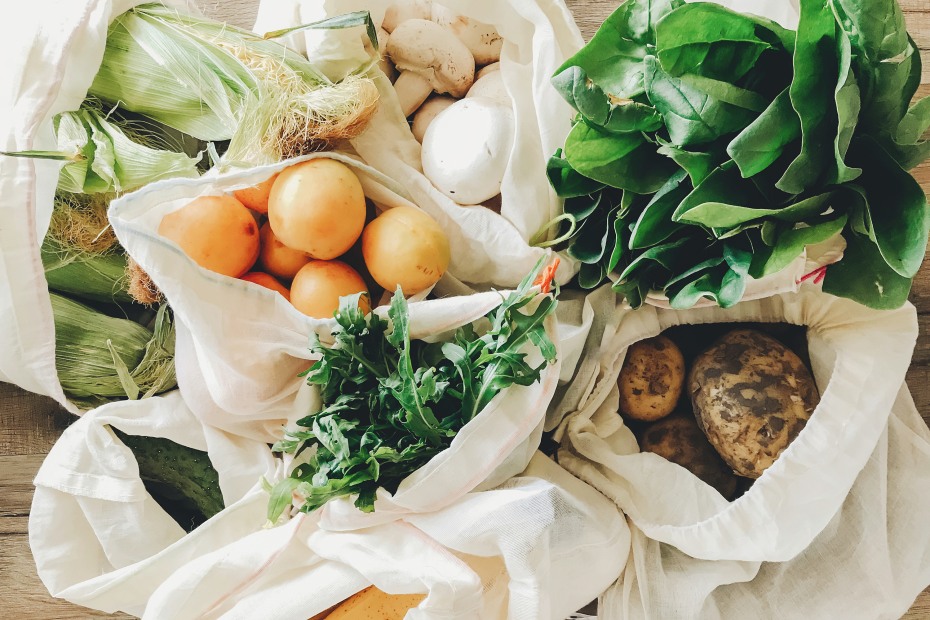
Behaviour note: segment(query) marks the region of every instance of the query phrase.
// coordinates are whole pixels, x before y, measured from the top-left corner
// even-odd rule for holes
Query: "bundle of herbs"
[[[567,253],[581,262],[579,285],[590,289],[609,277],[635,308],[651,290],[663,292],[675,308],[686,308],[706,297],[727,308],[741,299],[748,278],[760,278],[783,270],[808,247],[841,235],[846,242],[842,260],[826,269],[823,290],[875,308],[893,308],[904,304],[928,243],[928,207],[925,195],[908,171],[930,155],[930,142],[921,138],[930,125],[930,98],[909,107],[921,78],[920,53],[906,32],[902,11],[894,0],[800,0],[800,19],[796,32],[761,17],[737,13],[716,4],[678,0],[627,0],[608,18],[589,43],[563,65],[552,80],[557,90],[578,112],[564,146],[549,160],[548,175],[555,190],[566,199],[561,232]]]
[[[394,492],[402,480],[449,446],[460,429],[484,410],[501,391],[514,385],[529,386],[540,380],[542,370],[556,359],[556,349],[543,324],[556,308],[556,296],[539,292],[532,286],[538,269],[481,321],[459,327],[451,338],[441,343],[411,339],[407,302],[399,288],[392,298],[386,320],[373,313],[365,315],[358,309],[359,295],[342,298],[332,346],[324,346],[316,336],[311,339],[311,350],[321,358],[308,372],[308,382],[320,388],[323,407],[300,420],[273,449],[294,455],[291,475],[270,488],[269,520],[274,523],[288,514],[299,497],[299,510],[309,512],[336,497],[358,494],[355,504],[361,511],[373,512],[378,487]],[[550,267],[542,278],[542,291],[547,291],[554,269]],[[529,361],[537,351],[542,361],[536,366]]]

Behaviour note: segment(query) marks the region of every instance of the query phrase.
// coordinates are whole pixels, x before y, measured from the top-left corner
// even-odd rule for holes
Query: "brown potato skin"
[[[342,602],[330,613],[324,617],[331,620],[402,620],[409,610],[416,607],[427,597],[423,594],[415,594],[393,595],[385,593],[374,586],[370,586]]]
[[[710,442],[724,460],[737,474],[756,479],[767,469],[798,435],[815,409],[820,397],[811,373],[796,354],[777,340],[761,332],[747,329],[737,329],[725,335],[695,359],[688,377],[689,392],[697,422]]]
[[[675,409],[683,388],[685,376],[685,365],[683,356],[679,348],[667,337],[662,335],[635,343],[629,347],[618,378],[618,385],[620,393],[620,411],[624,416],[641,421],[655,421],[672,413]]]
[[[642,436],[640,443],[641,451],[654,453],[688,470],[697,477],[714,488],[725,498],[731,500],[737,492],[739,480],[707,440],[693,416],[689,414],[676,413],[648,426]]]

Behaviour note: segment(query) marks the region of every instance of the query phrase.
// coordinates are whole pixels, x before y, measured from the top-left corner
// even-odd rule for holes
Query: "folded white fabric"
[[[30,521],[30,541],[41,579],[54,596],[108,612],[120,610],[147,618],[252,618],[269,616],[304,620],[372,584],[391,594],[424,593],[428,597],[409,618],[563,618],[607,588],[627,561],[631,534],[622,516],[611,502],[537,452],[524,472],[492,490],[467,493],[454,503],[429,514],[384,513],[378,522],[350,529],[343,521],[333,524],[327,510],[297,516],[279,527],[265,529],[268,496],[257,482],[262,475],[271,476],[276,465],[266,444],[229,442],[227,436],[199,424],[176,393],[141,401],[110,404],[87,414],[70,427],[54,446],[38,474]],[[161,437],[209,452],[220,477],[227,508],[187,535],[146,493],[132,455],[107,426],[135,435]],[[266,471],[244,466],[262,453]]]

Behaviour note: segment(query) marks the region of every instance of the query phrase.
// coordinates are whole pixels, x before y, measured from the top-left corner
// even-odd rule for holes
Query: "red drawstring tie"
[[[539,285],[542,293],[549,293],[551,289],[551,284],[556,274],[560,261],[560,257],[555,257],[551,263],[546,266],[540,274],[534,281],[533,285]]]
[[[820,284],[824,280],[827,269],[827,266],[822,266],[801,277],[798,283],[801,283],[813,278],[813,284]]]

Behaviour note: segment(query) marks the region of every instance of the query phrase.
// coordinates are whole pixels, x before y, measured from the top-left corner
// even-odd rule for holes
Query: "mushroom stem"
[[[399,75],[394,83],[394,88],[397,93],[399,101],[405,117],[408,117],[418,109],[432,92],[432,87],[426,79],[416,73],[409,71],[402,71]]]

